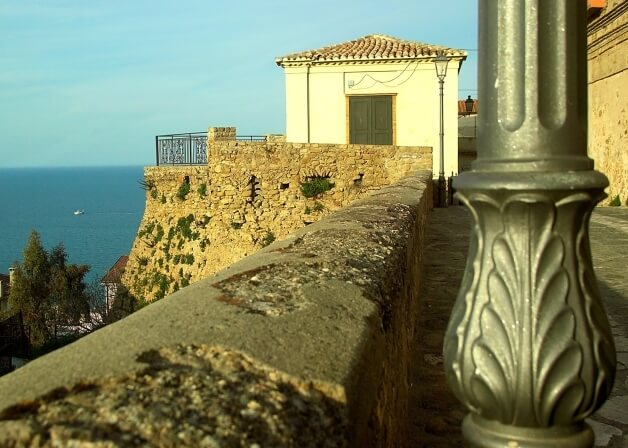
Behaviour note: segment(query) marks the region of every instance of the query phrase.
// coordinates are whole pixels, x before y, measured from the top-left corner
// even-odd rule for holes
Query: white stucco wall
[[[347,95],[374,95],[383,94],[394,95],[394,134],[393,141],[395,145],[430,146],[434,148],[434,176],[438,175],[440,159],[439,148],[439,87],[433,61],[426,62],[338,65],[315,65],[309,68],[305,67],[285,67],[286,103],[286,137],[288,142],[308,142],[308,77],[309,81],[309,142],[348,144],[348,114]],[[445,141],[445,176],[458,172],[458,143],[457,102],[459,61],[450,61],[444,87]]]

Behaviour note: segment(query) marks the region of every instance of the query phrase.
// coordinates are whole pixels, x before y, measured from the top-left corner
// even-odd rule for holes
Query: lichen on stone
[[[149,351],[139,356],[138,361],[148,365],[141,371],[56,391],[38,399],[6,410],[0,417],[0,446],[22,446],[55,447],[59,446],[98,447],[147,446],[152,447],[248,447],[255,445],[273,447],[346,447],[346,427],[345,406],[342,392],[332,386],[298,379],[271,368],[239,352],[201,345],[180,345],[175,347]]]

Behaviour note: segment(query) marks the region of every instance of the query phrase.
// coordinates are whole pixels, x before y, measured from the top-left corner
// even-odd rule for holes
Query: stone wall
[[[0,378],[0,446],[118,446],[160,446],[207,447],[229,446],[368,447],[408,447],[408,417],[410,380],[408,373],[415,337],[422,276],[424,235],[431,202],[431,171],[411,175],[356,202],[217,273],[61,349],[33,361],[12,374]]]
[[[431,148],[363,145],[296,144],[281,142],[243,142],[233,140],[234,128],[211,128],[208,148],[208,166],[150,167],[145,169],[145,182],[147,186],[146,209],[122,280],[136,296],[151,301],[205,277],[260,249],[277,238],[282,238],[293,231],[318,220],[372,191],[395,182],[412,171],[431,168]],[[334,188],[317,197],[307,199],[301,191],[301,183],[315,176],[328,177]]]
[[[606,174],[610,182],[608,202],[616,196],[620,197],[622,205],[628,205],[628,97],[627,93],[628,79],[628,3],[624,0],[609,0],[599,16],[590,21],[588,32],[589,99],[589,155],[595,160],[596,168]]]

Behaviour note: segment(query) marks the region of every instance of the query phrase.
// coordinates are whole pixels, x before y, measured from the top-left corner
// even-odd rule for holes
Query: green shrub
[[[334,185],[327,176],[317,176],[319,175],[307,178],[306,181],[301,183],[301,191],[303,195],[307,198],[313,198],[318,196],[332,189]]]
[[[265,247],[269,245],[277,239],[272,231],[268,231],[266,235],[261,241],[261,242],[262,247]]]
[[[311,214],[312,211],[311,210],[309,206],[306,206],[304,212],[304,214],[308,215]]]
[[[621,201],[619,195],[617,195],[609,202],[609,206],[617,207],[621,206]]]
[[[152,189],[151,192],[151,196],[153,199],[157,199],[158,195],[158,193],[156,189]]]
[[[142,179],[137,182],[139,183],[141,188],[146,191],[153,190],[156,186],[155,187],[155,182],[151,179],[148,180]]]
[[[148,224],[142,229],[138,232],[138,237],[142,238],[144,236],[152,233],[155,228],[156,223],[155,222],[151,222],[153,223]]]
[[[157,229],[157,233],[154,238],[153,243],[156,244],[161,241],[165,233],[163,227],[159,224],[157,224],[156,229]]]
[[[161,202],[162,204],[166,204],[166,199],[165,195],[162,194],[161,198]]]
[[[176,229],[183,237],[189,240],[192,239],[193,234],[191,229],[191,225],[194,221],[195,218],[193,214],[191,214],[186,217],[179,218],[177,222]]]
[[[323,204],[319,202],[315,202],[314,206],[313,207],[313,211],[316,212],[320,212],[324,210],[325,208]]]
[[[177,198],[181,200],[185,200],[190,191],[190,186],[189,182],[183,182],[179,188],[176,194]]]
[[[183,262],[186,264],[191,265],[194,263],[194,258],[193,254],[189,254],[185,255]]]
[[[203,183],[198,187],[197,191],[200,197],[205,197],[206,195],[206,188],[207,188],[205,183]]]

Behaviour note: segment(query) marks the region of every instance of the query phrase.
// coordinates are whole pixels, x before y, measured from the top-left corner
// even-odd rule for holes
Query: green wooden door
[[[392,144],[392,96],[356,96],[349,98],[349,113],[350,143],[355,144],[367,144],[388,145]]]

